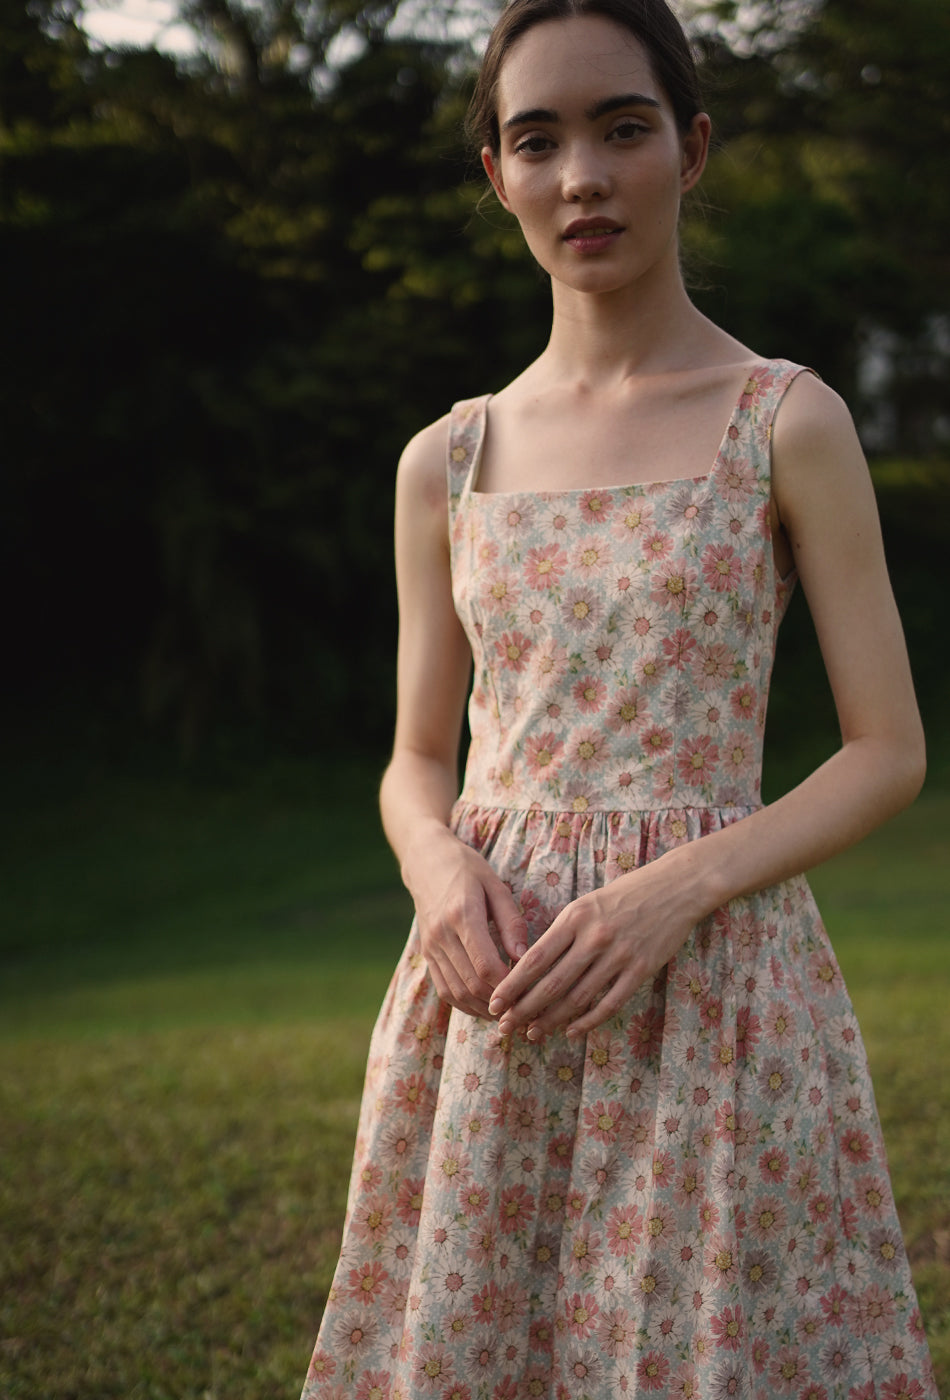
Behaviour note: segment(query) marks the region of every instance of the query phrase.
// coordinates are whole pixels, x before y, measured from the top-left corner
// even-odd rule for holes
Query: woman
[[[684,34],[659,0],[513,0],[492,34],[471,113],[489,180],[553,285],[552,337],[537,361],[498,394],[462,403],[408,444],[397,475],[396,554],[401,617],[396,740],[381,792],[382,817],[418,915],[373,1036],[343,1248],[304,1395],[381,1400],[564,1400],[650,1393],[707,1399],[777,1395],[803,1400],[926,1400],[936,1394],[893,1203],[862,1045],[834,957],[801,871],[850,844],[914,798],[923,778],[923,740],[866,468],[847,410],[813,373],[756,355],[698,313],[683,288],[676,238],[680,201],[702,176],[710,134]],[[796,575],[813,613],[842,728],[842,748],[795,790],[763,808],[758,791],[764,711],[776,629]],[[461,798],[455,799],[459,734],[473,655],[472,740]]]

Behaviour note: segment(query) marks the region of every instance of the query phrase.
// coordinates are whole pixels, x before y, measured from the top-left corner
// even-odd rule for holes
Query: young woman
[[[374,1033],[341,1256],[303,1396],[317,1400],[599,1400],[628,1395],[807,1400],[933,1400],[935,1388],[893,1202],[862,1044],[836,962],[801,872],[856,840],[914,798],[923,779],[923,740],[865,464],[847,410],[812,372],[755,354],[699,314],[683,289],[676,236],[681,199],[701,178],[710,136],[685,36],[661,0],[512,0],[488,46],[472,115],[489,181],[551,279],[554,322],[545,352],[502,392],[462,403],[408,444],[397,475],[396,552],[401,618],[396,746],[382,784],[382,817],[418,914]],[[758,775],[775,632],[796,576],[808,595],[840,718],[842,748],[795,790],[763,808]],[[456,788],[457,748],[472,659],[471,745],[461,797]]]

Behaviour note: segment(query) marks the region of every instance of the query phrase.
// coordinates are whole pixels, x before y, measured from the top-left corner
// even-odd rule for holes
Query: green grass
[[[4,1400],[268,1400],[297,1394],[335,1260],[367,1038],[378,1001],[406,933],[408,906],[374,819],[373,773],[307,769],[214,784],[95,776],[67,788],[60,776],[19,781],[15,816],[0,835],[5,858],[0,1006],[0,1392]],[[813,880],[862,1021],[891,1158],[895,1187],[939,1375],[950,1382],[950,952],[950,796],[934,793],[868,842],[815,873]]]

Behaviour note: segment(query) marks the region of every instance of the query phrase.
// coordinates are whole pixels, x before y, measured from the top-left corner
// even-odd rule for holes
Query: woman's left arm
[[[532,1039],[558,1028],[580,1035],[601,1024],[674,955],[698,921],[730,900],[801,873],[855,842],[914,800],[924,777],[924,740],[902,631],[886,567],[876,503],[870,477],[850,414],[836,394],[810,374],[801,374],[788,389],[775,419],[773,435],[773,533],[784,533],[811,610],[843,735],[840,749],[792,791],[743,820],[668,853],[569,905],[498,987],[491,1006],[503,1032],[526,1026]]]

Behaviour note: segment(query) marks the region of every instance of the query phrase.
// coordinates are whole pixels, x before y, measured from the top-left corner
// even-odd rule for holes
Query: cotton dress
[[[303,1394],[305,1400],[605,1400],[625,1395],[730,1400],[936,1400],[934,1382],[897,1217],[863,1047],[841,974],[805,879],[797,878],[733,901],[699,924],[673,959],[608,1023],[575,1043],[558,1032],[536,1045],[439,1002],[412,929],[373,1033],[341,1254]],[[771,424],[783,394],[802,367],[778,360],[757,365],[743,388],[710,471],[702,477],[604,489],[479,494],[476,478],[489,398],[455,405],[448,458],[454,600],[474,652],[470,753],[452,828],[508,881],[535,940],[572,899],[749,814],[759,806],[761,750],[775,638],[793,580],[776,577],[769,530]]]

